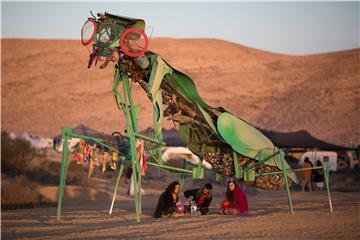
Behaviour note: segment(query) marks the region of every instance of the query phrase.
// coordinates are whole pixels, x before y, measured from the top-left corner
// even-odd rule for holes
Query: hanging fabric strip
[[[136,149],[137,155],[141,168],[141,175],[144,176],[145,176],[146,170],[147,170],[146,155],[145,151],[144,144],[143,140],[136,139]]]

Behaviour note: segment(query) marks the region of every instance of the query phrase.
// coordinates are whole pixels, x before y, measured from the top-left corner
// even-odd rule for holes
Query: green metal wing
[[[217,123],[217,127],[220,134],[227,143],[236,151],[241,154],[250,158],[255,158],[258,151],[262,149],[275,149],[273,143],[258,130],[244,121],[226,112],[221,114],[218,118]],[[256,151],[254,154],[254,150]]]
[[[240,119],[227,112],[223,112],[218,118],[217,123],[217,127],[220,134],[227,144],[231,146],[233,150],[245,156],[250,158],[259,160],[264,159],[272,154],[278,150],[269,139],[265,136],[258,130],[243,120]],[[282,170],[283,168],[281,164],[281,158],[280,154],[275,156],[265,163],[269,165],[275,166]],[[288,172],[287,174],[294,182],[298,182],[295,172]],[[290,169],[290,166],[285,162],[286,169]]]
[[[198,93],[195,84],[191,78],[184,74],[174,69],[173,68],[173,73],[171,74],[171,78],[169,79],[176,87],[180,94],[187,98],[189,100],[199,105],[202,109],[207,110],[213,107],[211,107],[204,101],[202,99]]]

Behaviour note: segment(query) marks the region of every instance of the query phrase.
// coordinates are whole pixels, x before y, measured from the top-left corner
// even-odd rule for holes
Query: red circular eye
[[[144,31],[141,30],[136,28],[130,28],[126,30],[125,30],[120,39],[120,46],[122,50],[127,56],[134,57],[138,57],[142,55],[148,50],[149,46],[149,41]]]
[[[84,24],[81,31],[81,40],[83,45],[85,46],[90,44],[93,40],[93,38],[96,32],[97,28],[97,24],[95,20],[93,19],[88,19]]]

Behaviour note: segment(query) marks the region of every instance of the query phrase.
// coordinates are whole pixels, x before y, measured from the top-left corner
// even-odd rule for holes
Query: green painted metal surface
[[[150,60],[152,65],[152,69],[150,74],[148,86],[149,92],[152,99],[153,109],[153,116],[154,138],[161,143],[163,139],[162,134],[163,123],[164,119],[163,114],[163,105],[162,96],[160,88],[161,83],[165,75],[172,73],[172,69],[159,57],[155,55]],[[162,162],[161,153],[160,149],[153,150],[157,156],[157,161]]]
[[[203,179],[204,177],[204,168],[194,168],[192,169],[193,171],[192,177],[195,179]]]
[[[217,123],[217,127],[221,136],[234,150],[243,155],[252,158],[254,158],[256,154],[259,150],[268,149],[275,149],[273,143],[267,138],[258,130],[244,121],[236,117],[229,113],[226,112],[221,114],[218,118]]]
[[[281,170],[283,169],[282,157],[284,157],[284,153],[276,148],[275,147],[274,151],[265,150],[259,151],[256,155],[255,159],[259,160],[258,161],[252,165],[247,166],[245,170],[246,171],[248,171],[262,164],[266,164],[271,166],[275,166]],[[298,184],[298,180],[296,175],[293,171],[289,171],[288,173],[287,171],[287,176],[293,181]],[[284,165],[287,169],[291,169],[285,160]]]
[[[279,169],[283,169],[283,165],[281,159],[281,153],[274,155],[277,149],[270,140],[266,137],[258,130],[243,120],[240,119],[229,113],[226,112],[221,114],[218,118],[217,123],[217,127],[220,134],[225,141],[237,152],[247,157],[258,160],[265,159],[272,155],[272,157],[266,161],[266,164],[278,167]],[[295,174],[291,172],[287,174],[295,183],[298,183],[298,180]],[[288,164],[285,161],[284,165],[286,168],[290,168]]]
[[[120,73],[118,68],[116,67],[115,66],[114,80],[113,82],[112,89],[115,99],[117,105],[120,110],[125,111],[124,106],[125,108],[125,106],[120,93],[118,89],[118,87],[120,79]]]
[[[186,174],[182,173],[179,173],[179,177],[180,191],[183,191],[185,183],[186,178]],[[188,168],[187,167],[187,161],[183,161],[182,164],[181,168],[184,169]]]
[[[171,77],[167,75],[166,79],[172,83],[176,88],[182,96],[183,96],[190,101],[200,105],[204,110],[211,108],[206,102],[204,102],[198,93],[195,85],[192,79],[183,73],[180,72],[174,69],[171,75]]]
[[[132,108],[125,107],[125,111],[126,123],[127,134],[129,135],[130,142],[131,162],[133,171],[132,178],[133,176],[134,192],[134,196],[136,215],[136,222],[140,222],[139,196],[138,181],[138,177],[137,173],[139,170],[139,163],[136,152],[135,136],[135,132],[136,132],[133,125],[132,124],[134,120],[132,119],[135,113],[131,114]],[[123,93],[125,105],[126,107],[128,104],[128,84],[127,86],[128,78],[127,73],[123,72],[121,75],[121,80],[123,84]]]
[[[117,15],[106,13],[106,14],[108,18],[111,22],[117,23],[117,25],[125,25],[129,27],[132,27],[137,28],[143,30],[145,29],[145,22],[143,19],[135,18],[124,16]]]
[[[158,167],[163,169],[170,170],[174,170],[174,172],[186,173],[191,174],[194,172],[191,170],[184,169],[171,166],[161,164],[151,163],[153,162],[148,162],[149,165]]]
[[[285,182],[287,192],[288,196],[289,207],[290,209],[291,214],[294,214],[292,203],[291,194],[288,182],[287,174],[287,170],[286,170],[287,168],[285,166],[285,160],[282,154],[280,154],[282,167],[283,174]]]
[[[66,181],[67,169],[68,169],[69,161],[69,157],[68,140],[67,133],[71,133],[71,129],[69,128],[64,127],[62,130],[62,136],[64,140],[63,144],[61,166],[60,179],[58,196],[57,207],[57,220],[59,221],[61,216],[62,200],[63,198]]]
[[[248,171],[244,171],[244,181],[247,182],[251,182],[255,181],[255,172],[254,170],[250,170]]]
[[[159,94],[159,91],[161,83],[162,82],[165,75],[167,74],[171,74],[173,71],[164,61],[162,58],[159,57],[158,56],[153,64],[148,86],[149,90],[150,93],[153,98],[153,102],[156,98],[156,95]]]
[[[197,105],[202,114],[206,121],[209,126],[213,132],[217,137],[221,139],[221,137],[213,120],[209,114],[197,103]]]
[[[235,172],[235,176],[238,180],[239,179],[243,177],[243,172],[242,168],[238,167],[239,166],[238,163],[238,157],[236,152],[234,150],[233,153],[233,163]]]
[[[205,146],[199,142],[203,142],[209,140],[209,135],[206,134],[202,131],[195,127],[191,124],[186,124],[188,125],[180,125],[179,128],[179,132],[180,138],[183,142],[187,144],[187,146],[193,153],[198,154],[202,152],[202,151],[215,152],[216,150],[215,146],[205,145]],[[196,141],[194,141],[194,137],[196,137]]]

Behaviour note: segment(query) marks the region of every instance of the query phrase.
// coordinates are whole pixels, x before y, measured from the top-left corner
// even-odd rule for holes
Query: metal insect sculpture
[[[71,128],[63,128],[62,135],[64,139],[61,174],[57,217],[60,218],[62,200],[69,159],[66,141],[72,137],[91,140],[111,151],[119,154],[119,174],[117,178],[110,214],[113,208],[120,177],[123,171],[125,161],[130,160],[134,170],[133,179],[135,194],[136,219],[140,222],[141,206],[141,168],[135,142],[139,139],[147,142],[147,153],[152,156],[152,160],[147,162],[150,166],[178,172],[183,183],[186,175],[190,175],[194,178],[204,178],[204,169],[201,163],[196,166],[188,166],[184,163],[183,168],[177,168],[163,164],[161,156],[161,149],[163,145],[162,130],[164,119],[173,121],[180,135],[181,139],[194,154],[211,164],[218,174],[231,175],[247,183],[263,189],[280,189],[287,188],[290,208],[292,213],[291,199],[289,189],[290,182],[298,183],[296,176],[284,159],[284,153],[258,130],[245,121],[235,116],[223,108],[210,106],[199,96],[194,83],[190,77],[175,69],[157,54],[148,50],[149,42],[144,32],[145,26],[145,20],[113,15],[106,13],[94,16],[86,21],[82,29],[82,45],[92,47],[92,52],[89,59],[88,68],[101,62],[100,69],[105,68],[111,62],[115,63],[114,81],[112,87],[117,107],[124,112],[126,123],[125,136],[127,140],[129,149],[128,154],[124,153],[115,145],[110,144],[101,139],[72,133]],[[153,106],[153,119],[154,137],[143,136],[139,132],[137,121],[138,110],[134,105],[132,94],[132,83],[139,84],[146,93]]]

